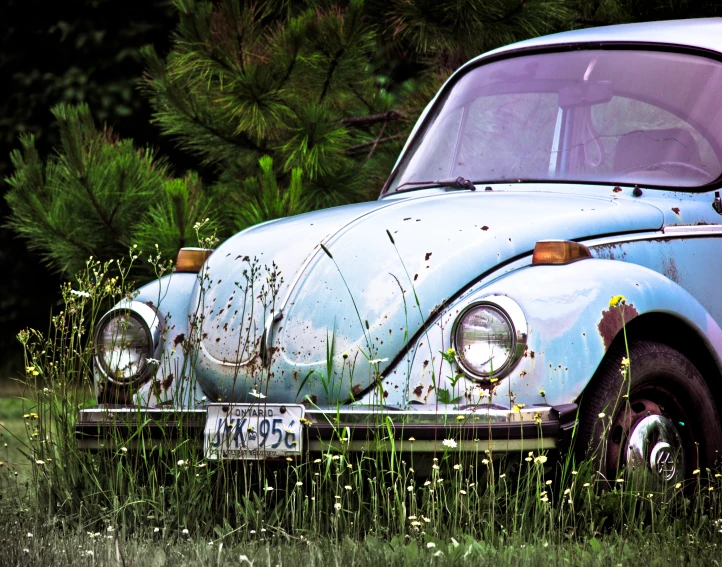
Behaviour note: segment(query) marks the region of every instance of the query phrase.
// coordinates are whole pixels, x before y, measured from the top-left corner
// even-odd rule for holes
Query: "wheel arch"
[[[722,371],[717,363],[713,352],[698,328],[694,327],[676,314],[661,312],[646,312],[635,318],[626,325],[626,339],[628,343],[635,341],[651,341],[666,345],[680,352],[694,364],[700,372],[711,393],[719,414],[722,419]],[[617,347],[623,346],[625,339],[625,333],[623,329],[617,334],[599,366],[600,369],[609,355]]]

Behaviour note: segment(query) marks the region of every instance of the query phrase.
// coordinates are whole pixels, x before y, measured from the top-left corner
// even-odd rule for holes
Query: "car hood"
[[[656,207],[633,200],[543,192],[503,191],[467,192],[441,192],[389,199],[314,212],[254,227],[227,240],[209,259],[203,285],[196,290],[196,305],[203,314],[197,376],[205,391],[222,400],[243,401],[252,389],[268,397],[268,401],[288,401],[308,395],[318,404],[342,401],[366,389],[384,372],[426,320],[466,286],[494,270],[499,265],[530,253],[538,239],[576,240],[609,234],[660,229],[664,217]],[[273,363],[266,372],[260,355],[267,342]]]

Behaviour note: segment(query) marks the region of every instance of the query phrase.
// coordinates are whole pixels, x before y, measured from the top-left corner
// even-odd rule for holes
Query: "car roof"
[[[652,43],[693,47],[722,52],[722,17],[650,22],[614,25],[563,32],[522,41],[499,48],[479,56],[470,62],[508,51],[538,47],[580,43],[617,43],[621,42]]]

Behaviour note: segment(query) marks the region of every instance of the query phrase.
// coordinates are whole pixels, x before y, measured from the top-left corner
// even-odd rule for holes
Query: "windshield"
[[[721,175],[722,119],[722,64],[706,57],[669,52],[614,49],[547,53],[511,58],[476,67],[461,77],[441,100],[405,154],[387,191],[412,189],[423,183],[462,177],[476,183],[500,181],[584,181],[669,187],[697,187],[711,182]]]

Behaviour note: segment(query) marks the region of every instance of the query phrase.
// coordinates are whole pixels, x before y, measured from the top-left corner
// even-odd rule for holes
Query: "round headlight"
[[[117,310],[109,313],[100,323],[96,336],[96,355],[103,372],[110,380],[120,383],[129,383],[143,377],[147,372],[147,358],[152,357],[154,348],[150,330],[140,316],[128,310]]]
[[[516,303],[504,296],[492,296],[484,302],[472,305],[462,312],[455,324],[453,338],[458,363],[469,374],[480,379],[489,379],[493,377],[501,377],[508,373],[523,351],[526,340],[526,322],[520,309]]]

